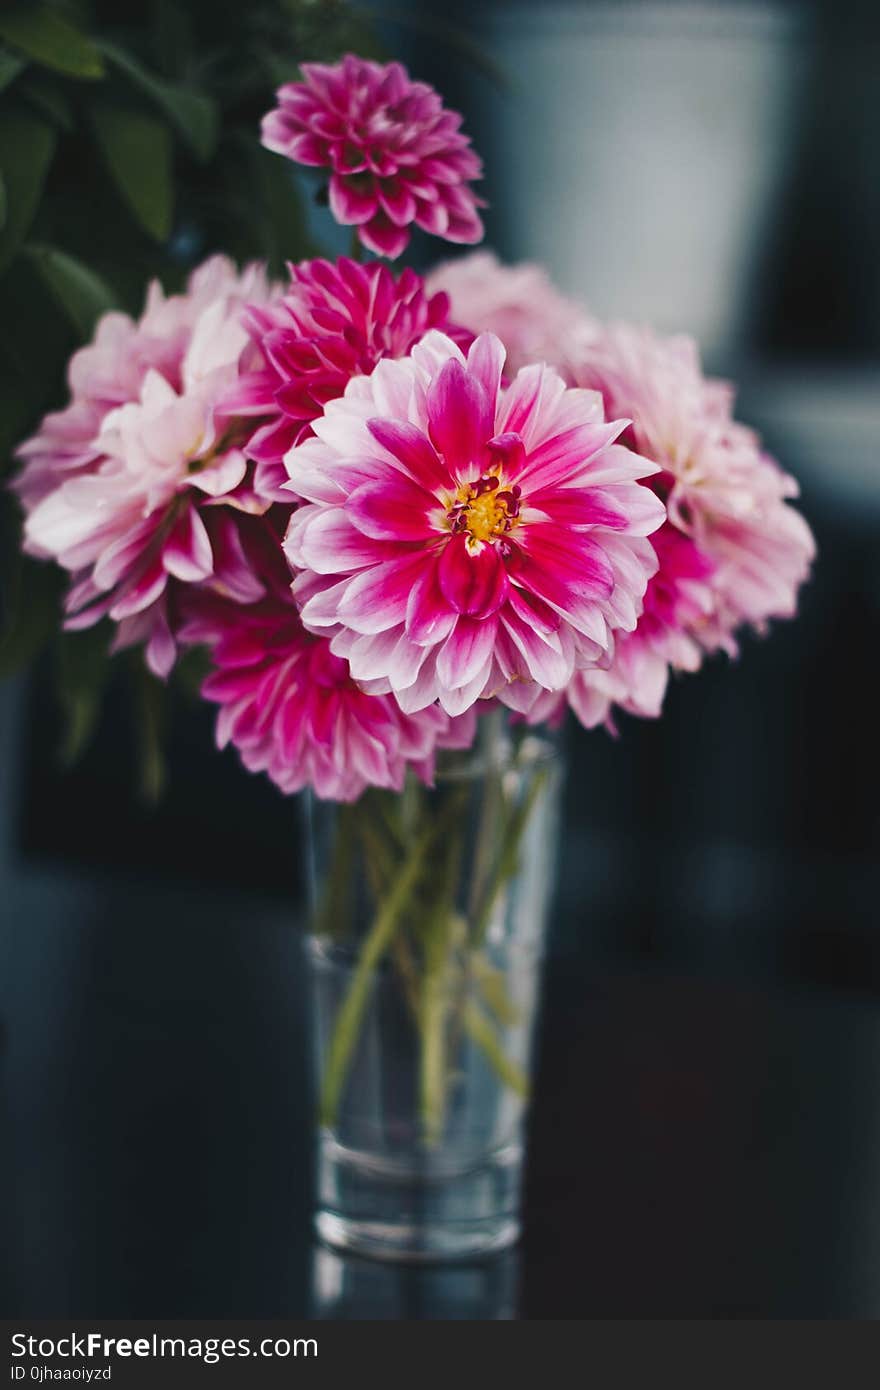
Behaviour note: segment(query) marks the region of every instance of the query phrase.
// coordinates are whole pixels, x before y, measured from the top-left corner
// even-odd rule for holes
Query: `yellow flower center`
[[[501,478],[496,473],[488,473],[475,482],[461,485],[448,512],[448,521],[454,534],[465,534],[468,550],[476,550],[484,543],[493,542],[507,535],[517,523],[520,510],[520,489],[516,486],[510,489],[501,487]]]

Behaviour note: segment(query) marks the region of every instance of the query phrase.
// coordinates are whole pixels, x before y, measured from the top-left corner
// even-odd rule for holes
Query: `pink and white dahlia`
[[[55,560],[74,576],[66,602],[67,627],[87,627],[107,615],[118,624],[116,647],[146,642],[148,665],[163,676],[174,662],[175,646],[169,604],[172,583],[210,583],[241,601],[253,600],[261,593],[244,555],[234,514],[265,508],[251,490],[241,436],[217,410],[236,375],[238,360],[247,341],[240,314],[245,301],[266,300],[269,292],[262,271],[254,266],[239,276],[230,262],[215,257],[193,276],[186,294],[165,300],[157,289],[151,289],[145,313],[138,325],[115,314],[99,324],[93,344],[73,359],[70,376],[73,399],[68,409],[46,419],[38,434],[18,450],[26,465],[15,487],[25,507],[25,548],[34,555]]]
[[[99,319],[92,342],[75,352],[68,367],[69,405],[45,416],[36,434],[17,448],[16,455],[26,465],[12,484],[26,511],[72,476],[93,470],[101,455],[95,441],[108,412],[138,398],[146,373],[153,368],[179,391],[182,366],[195,326],[202,313],[218,300],[236,296],[241,301],[265,295],[263,273],[255,266],[240,275],[231,261],[222,256],[214,256],[192,273],[185,292],[167,297],[156,280],[149,285],[143,314],[138,321],[121,312],[109,312]]]
[[[289,589],[289,576],[279,550],[281,574],[273,573],[272,552],[278,541],[267,531],[268,563],[262,572],[265,594],[256,604],[234,604],[206,590],[191,593],[188,600],[188,616],[181,629],[181,641],[209,647],[213,668],[202,686],[202,695],[219,706],[216,735],[219,747],[234,745],[248,771],[264,772],[286,794],[310,787],[322,798],[351,802],[370,786],[401,791],[408,768],[430,785],[436,754],[439,748],[466,748],[474,740],[475,720],[472,712],[454,720],[436,706],[405,715],[391,695],[367,695],[353,680],[346,662],[332,653],[328,640],[305,631]]]
[[[736,630],[747,625],[763,631],[770,619],[794,616],[798,590],[808,575],[816,547],[808,525],[790,503],[798,487],[762,449],[756,434],[732,418],[733,392],[727,384],[703,377],[695,344],[685,337],[662,339],[646,329],[623,325],[583,325],[572,369],[577,384],[601,390],[608,413],[629,415],[633,422],[623,437],[632,448],[655,462],[661,470],[648,483],[666,501],[670,523],[652,538],[660,564],[648,587],[643,615],[634,633],[619,642],[610,670],[580,675],[569,696],[584,722],[591,725],[608,717],[612,704],[645,717],[659,715],[669,669],[697,670],[704,654],[721,649],[736,655]]]
[[[338,223],[357,226],[360,242],[374,252],[394,259],[407,247],[412,225],[452,242],[476,243],[484,234],[470,182],[481,177],[482,165],[461,129],[461,115],[445,108],[438,93],[428,84],[413,81],[400,63],[379,64],[350,54],[334,65],[302,64],[303,81],[283,85],[277,92],[278,105],[262,121],[262,144],[300,164],[330,169],[329,205]]]
[[[397,279],[385,265],[375,262],[363,266],[343,257],[335,263],[316,259],[289,266],[290,284],[281,298],[249,306],[244,316],[251,343],[242,358],[240,375],[224,405],[225,411],[255,426],[246,443],[247,455],[256,462],[254,486],[266,499],[291,501],[279,488],[288,480],[282,459],[291,447],[309,434],[312,421],[321,414],[326,403],[342,395],[351,376],[370,372],[382,357],[403,357],[430,328],[442,328],[464,344],[471,338],[448,324],[448,301],[444,293],[427,294],[422,279],[408,268]]]
[[[570,338],[579,329],[584,317],[581,307],[560,293],[542,266],[530,262],[504,266],[492,252],[482,249],[437,265],[425,278],[428,293],[443,292],[448,296],[452,319],[475,334],[490,331],[502,340],[507,351],[506,371],[513,375],[523,366],[536,362],[547,362],[564,372]]]
[[[606,422],[597,393],[569,389],[552,369],[539,365],[522,369],[509,387],[501,387],[504,347],[493,334],[480,335],[465,356],[450,338],[433,331],[404,360],[380,362],[369,376],[356,377],[313,425],[315,435],[287,454],[291,490],[306,502],[293,514],[285,543],[306,628],[331,636],[331,650],[349,661],[352,677],[377,693],[393,692],[408,713],[438,702],[453,716],[493,693],[518,708],[531,703],[538,689],[564,690],[578,668],[608,661],[615,631],[634,629],[656,557],[647,538],[665,519],[663,503],[637,481],[657,468],[615,442],[626,422]]]

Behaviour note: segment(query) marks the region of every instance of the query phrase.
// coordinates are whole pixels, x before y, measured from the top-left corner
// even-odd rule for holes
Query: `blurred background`
[[[522,1254],[482,1269],[410,1277],[311,1252],[307,1017],[299,945],[298,808],[213,749],[211,713],[179,690],[168,708],[125,662],[107,676],[96,654],[70,644],[43,649],[57,597],[37,567],[8,571],[6,658],[34,653],[36,665],[0,685],[0,1310],[8,1316],[185,1316],[880,1317],[880,889],[876,653],[880,624],[880,14],[875,4],[659,0],[478,0],[345,6],[329,0],[260,0],[243,15],[197,0],[61,6],[103,44],[95,57],[25,63],[0,5],[0,170],[30,215],[9,217],[0,236],[0,442],[4,451],[61,392],[62,363],[107,301],[136,306],[149,273],[173,282],[208,251],[300,257],[329,224],[251,137],[276,83],[338,42],[399,56],[461,109],[486,164],[487,242],[506,260],[535,259],[595,311],[695,334],[710,370],[740,381],[740,410],[799,481],[821,556],[797,621],[673,686],[660,723],[622,720],[619,739],[572,730],[559,897],[550,948]],[[125,182],[133,163],[149,184]]]

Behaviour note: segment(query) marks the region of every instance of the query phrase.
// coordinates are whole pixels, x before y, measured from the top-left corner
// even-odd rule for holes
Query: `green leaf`
[[[0,232],[5,224],[7,211],[7,198],[5,180],[0,172]]]
[[[109,635],[104,623],[83,632],[62,634],[58,644],[58,693],[65,717],[65,730],[61,753],[62,760],[66,766],[72,765],[84,752],[96,728],[109,672]]]
[[[5,49],[0,49],[0,91],[5,90],[16,78],[26,66],[26,61],[22,56],[12,53]]]
[[[4,268],[14,255],[28,231],[38,206],[42,190],[57,142],[57,132],[43,120],[24,110],[12,109],[4,112],[0,118],[0,166],[5,182],[7,198],[7,217],[0,236],[0,269]]]
[[[528,1076],[518,1062],[507,1056],[503,1046],[491,1023],[473,1002],[469,1001],[465,1006],[464,1015],[464,1022],[467,1032],[475,1044],[481,1048],[487,1060],[504,1084],[524,1100],[528,1099],[530,1089]]]
[[[142,92],[160,108],[172,123],[198,159],[205,161],[210,159],[215,150],[219,133],[219,113],[215,102],[205,95],[170,84],[145,69],[139,62],[123,49],[108,41],[102,41],[100,47],[105,56],[140,88]]]
[[[103,77],[104,66],[101,54],[94,44],[57,11],[45,5],[16,5],[12,10],[0,12],[0,37],[42,65],[76,77],[91,79]]]
[[[21,255],[16,259],[14,271],[0,278],[0,322],[6,329],[0,335],[0,499],[4,495],[3,476],[12,462],[12,450],[25,434],[33,430],[39,417],[48,409],[61,404],[64,384],[64,372],[69,356],[79,343],[79,338],[29,256]]]
[[[52,79],[32,77],[22,81],[16,91],[42,114],[46,116],[63,131],[73,130],[74,122],[72,108],[65,95]]]
[[[92,115],[96,137],[109,172],[125,202],[142,227],[158,241],[166,241],[171,229],[173,200],[171,139],[168,128],[158,120],[124,108],[101,105],[93,107]]]
[[[24,248],[52,294],[73,324],[82,340],[88,340],[98,317],[114,307],[116,303],[113,292],[96,272],[69,254],[47,245],[31,245]]]

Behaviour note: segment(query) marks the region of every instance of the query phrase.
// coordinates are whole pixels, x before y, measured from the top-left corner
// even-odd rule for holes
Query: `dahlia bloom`
[[[117,624],[116,648],[145,641],[148,664],[155,673],[166,676],[176,655],[168,604],[171,581],[188,584],[208,582],[245,603],[262,592],[246,561],[233,511],[258,511],[266,505],[254,496],[240,439],[216,409],[237,373],[237,362],[248,339],[240,322],[244,302],[265,300],[269,293],[263,272],[256,266],[239,275],[230,262],[216,257],[194,275],[185,294],[166,300],[154,286],[139,324],[114,313],[99,323],[93,344],[74,357],[70,374],[72,401],[68,409],[46,418],[38,434],[18,450],[26,465],[15,486],[25,508],[25,549],[36,556],[54,559],[74,576],[66,602],[68,628],[88,627],[107,615]]]
[[[281,298],[249,306],[243,319],[251,341],[242,358],[239,377],[222,407],[229,415],[257,423],[246,443],[247,455],[256,462],[254,487],[266,499],[290,502],[289,494],[278,491],[288,478],[282,459],[290,448],[310,433],[310,426],[329,400],[340,397],[352,375],[370,372],[382,357],[403,357],[430,328],[442,328],[463,343],[471,338],[447,324],[448,301],[444,293],[426,294],[422,279],[407,268],[397,280],[385,265],[375,262],[363,266],[343,257],[335,263],[316,259],[289,266],[290,284]]]
[[[626,422],[606,422],[597,393],[568,389],[554,370],[538,365],[521,370],[510,387],[501,387],[504,347],[491,333],[479,336],[465,357],[449,337],[431,331],[405,360],[380,362],[369,376],[356,377],[313,425],[315,435],[288,453],[289,489],[306,502],[292,516],[285,543],[306,628],[330,636],[333,654],[347,658],[354,679],[376,693],[394,693],[407,713],[438,702],[453,716],[493,693],[517,709],[533,700],[537,689],[564,690],[577,668],[608,662],[615,629],[633,630],[656,556],[647,538],[665,519],[664,505],[638,481],[657,467],[614,442]]]
[[[256,604],[235,604],[207,590],[193,591],[187,600],[188,615],[180,630],[181,642],[208,646],[213,668],[201,687],[203,696],[219,706],[216,735],[219,748],[233,744],[248,771],[265,772],[285,794],[311,787],[320,798],[352,802],[369,786],[401,791],[408,767],[429,785],[433,777],[435,755],[439,748],[467,748],[474,739],[475,716],[471,713],[454,720],[436,706],[405,715],[392,696],[368,695],[353,681],[347,663],[332,653],[326,640],[305,631],[289,588],[289,574],[269,528],[261,567],[264,595]]]
[[[608,718],[613,703],[637,715],[659,715],[669,669],[696,671],[704,655],[720,649],[737,654],[736,630],[747,625],[764,632],[769,619],[794,616],[798,590],[808,575],[816,547],[808,525],[788,501],[797,495],[797,486],[762,449],[756,434],[732,418],[732,388],[702,376],[696,345],[684,337],[662,339],[646,329],[623,325],[604,327],[584,322],[570,359],[572,375],[579,385],[601,390],[608,413],[630,415],[632,422],[623,439],[641,454],[653,460],[661,470],[649,483],[666,501],[670,523],[651,539],[659,558],[659,570],[649,584],[643,615],[634,633],[620,641],[609,671],[580,674],[569,695],[582,720],[590,725]]]
[[[383,65],[348,54],[336,65],[302,64],[303,81],[283,85],[277,92],[278,105],[262,121],[262,144],[300,164],[330,169],[329,206],[339,224],[356,226],[362,245],[381,255],[396,258],[408,244],[412,224],[454,243],[476,243],[484,233],[470,181],[481,177],[481,162],[460,130],[461,115],[444,108],[440,95],[429,85],[411,80],[405,68],[396,62]]]
[[[27,512],[70,477],[92,470],[101,455],[95,441],[108,412],[137,398],[149,369],[159,372],[177,391],[181,385],[181,367],[196,324],[202,313],[219,299],[236,294],[242,302],[254,295],[263,298],[262,273],[254,266],[240,277],[231,260],[214,255],[193,272],[184,293],[167,297],[156,280],[149,285],[143,315],[136,321],[123,312],[108,312],[99,319],[92,342],[74,353],[68,366],[69,405],[45,416],[37,433],[17,448],[16,455],[26,465],[12,484]],[[29,553],[40,554],[31,541]]]
[[[532,362],[548,362],[564,373],[567,343],[584,318],[581,308],[558,291],[542,266],[526,262],[510,266],[503,265],[492,252],[482,249],[438,265],[426,276],[425,285],[428,293],[443,292],[447,295],[453,319],[474,333],[492,332],[502,340],[507,351],[506,369],[510,375]]]

